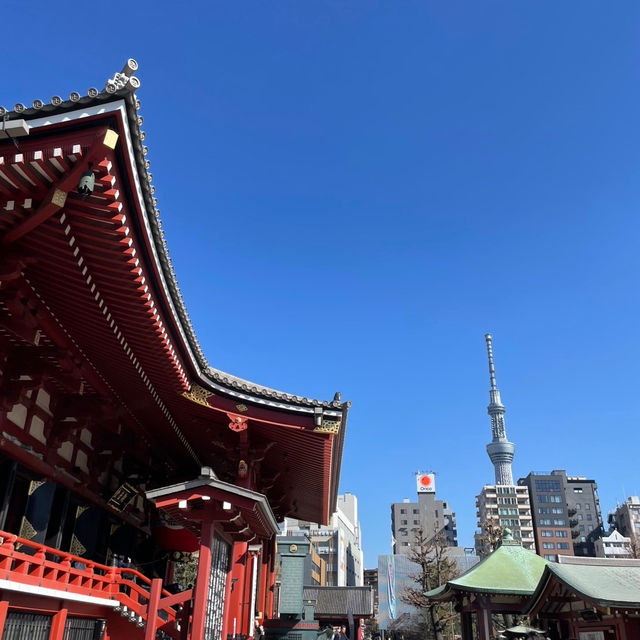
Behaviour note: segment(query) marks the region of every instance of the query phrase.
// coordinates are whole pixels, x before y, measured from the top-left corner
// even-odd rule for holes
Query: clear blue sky
[[[276,388],[329,400],[338,388],[352,403],[340,487],[359,496],[367,568],[390,549],[390,503],[415,494],[414,470],[437,470],[439,494],[457,510],[461,544],[471,545],[475,524],[474,496],[494,475],[484,447],[490,438],[484,332],[493,332],[499,383],[507,409],[507,432],[517,446],[514,475],[557,468],[597,478],[604,512],[639,488],[638,455],[640,332],[638,290],[640,211],[640,5],[636,2],[324,0],[230,1],[184,4],[160,2],[59,3],[12,3],[3,9],[3,49],[0,103],[6,106],[99,86],[131,56],[140,62],[142,112],[158,200],[179,282],[203,348],[213,366]]]

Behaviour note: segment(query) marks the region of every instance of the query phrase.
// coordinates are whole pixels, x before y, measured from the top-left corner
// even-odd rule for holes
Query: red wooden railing
[[[177,603],[185,602],[191,591],[173,595],[163,588],[158,595],[159,580],[156,588],[152,589],[152,581],[135,569],[112,567],[88,561],[84,558],[38,544],[12,534],[0,531],[0,579],[27,585],[53,589],[81,595],[109,599],[119,601],[116,609],[141,626],[145,626],[147,620],[151,620],[155,628],[161,627],[170,633],[178,617]],[[150,600],[155,611],[149,611]]]

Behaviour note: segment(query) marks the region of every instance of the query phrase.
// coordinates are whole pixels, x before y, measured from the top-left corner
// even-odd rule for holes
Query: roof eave
[[[318,407],[326,410],[329,414],[338,415],[350,403],[344,403],[339,400],[325,401],[295,395],[260,385],[213,368],[209,365],[198,341],[181,294],[168,252],[149,170],[149,163],[146,157],[148,150],[143,143],[145,136],[141,128],[142,118],[139,114],[140,103],[135,94],[141,83],[133,74],[138,68],[138,63],[130,58],[121,71],[108,80],[102,90],[90,88],[85,96],[73,91],[67,101],[55,95],[48,104],[40,100],[34,100],[30,108],[18,102],[11,111],[0,106],[0,116],[29,119],[38,118],[72,112],[81,107],[89,107],[100,104],[123,100],[126,106],[127,125],[130,133],[135,165],[144,202],[145,211],[159,263],[171,300],[169,305],[174,322],[182,329],[181,333],[186,339],[185,352],[196,379],[213,388],[222,386],[229,395],[247,401],[270,405],[277,409],[307,413]]]

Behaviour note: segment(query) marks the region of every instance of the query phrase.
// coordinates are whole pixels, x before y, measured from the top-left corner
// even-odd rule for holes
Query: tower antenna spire
[[[496,390],[497,386],[495,374],[495,369],[493,357],[492,340],[492,334],[485,334],[485,339],[487,344],[487,348],[489,367],[490,380],[491,386],[491,390]]]
[[[496,485],[513,485],[512,463],[516,446],[507,439],[504,415],[506,410],[502,402],[496,380],[491,334],[485,334],[486,339],[490,379],[490,401],[487,410],[491,419],[492,441],[487,446],[487,452],[494,466]]]

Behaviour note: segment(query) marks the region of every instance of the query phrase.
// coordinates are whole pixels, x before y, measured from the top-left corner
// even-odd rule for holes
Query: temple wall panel
[[[27,407],[24,404],[18,403],[13,405],[12,409],[6,415],[7,419],[20,428],[24,430],[27,419],[28,413]]]
[[[93,449],[92,442],[92,433],[87,428],[83,428],[80,433],[80,441],[90,448]]]
[[[58,455],[69,462],[71,462],[73,456],[74,450],[73,443],[69,441],[64,441],[60,446],[57,451]]]
[[[50,403],[51,397],[49,393],[42,387],[38,391],[36,399],[36,403],[38,407],[45,411],[50,415],[52,415],[50,409]]]
[[[35,439],[44,444],[46,443],[46,438],[44,432],[45,424],[44,420],[37,415],[34,415],[31,419],[29,428],[29,432]]]
[[[84,450],[79,449],[76,451],[75,462],[75,466],[76,466],[86,473],[89,473],[88,462],[88,457]]]

